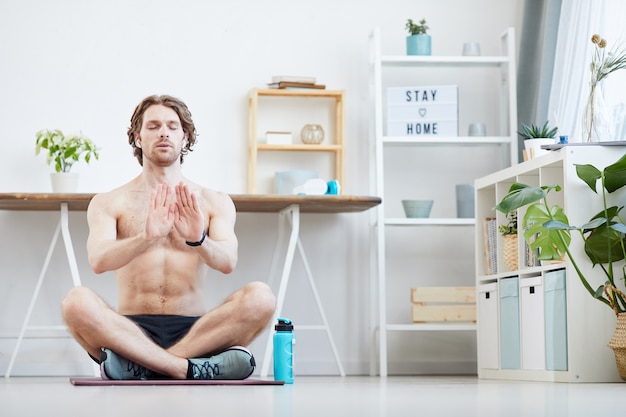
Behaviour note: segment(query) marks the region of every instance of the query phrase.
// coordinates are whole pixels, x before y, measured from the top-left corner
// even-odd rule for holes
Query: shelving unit
[[[249,107],[249,124],[248,139],[249,143],[248,168],[248,193],[257,194],[257,175],[259,152],[303,152],[326,153],[333,155],[334,178],[328,179],[337,179],[342,188],[344,188],[344,148],[345,126],[345,91],[341,90],[311,89],[261,89],[255,88],[250,91],[248,103]],[[333,129],[329,131],[327,126],[325,133],[326,138],[322,144],[311,144],[295,143],[287,145],[283,145],[262,143],[263,132],[259,132],[259,107],[263,105],[263,100],[278,99],[288,99],[291,106],[296,106],[312,99],[316,100],[320,106],[324,105],[321,99],[332,102],[331,116]]]
[[[387,317],[387,286],[394,284],[387,269],[387,233],[390,227],[419,227],[413,229],[416,236],[427,237],[433,226],[439,228],[474,227],[475,219],[457,218],[451,215],[422,219],[410,219],[391,214],[390,204],[395,200],[386,191],[386,178],[385,153],[393,149],[418,149],[435,158],[445,158],[447,152],[461,150],[480,154],[486,148],[497,155],[492,165],[486,173],[501,169],[517,162],[517,138],[516,131],[517,121],[514,29],[509,29],[501,35],[501,55],[472,57],[462,56],[390,56],[381,54],[381,35],[379,29],[375,28],[370,38],[370,71],[372,100],[373,104],[372,162],[375,180],[372,186],[373,194],[382,197],[382,204],[377,208],[373,222],[376,238],[377,264],[374,268],[376,276],[372,281],[372,305],[378,305],[378,312],[372,309],[371,323],[378,323],[373,330],[372,363],[370,373],[375,374],[376,331],[378,334],[378,354],[379,374],[386,377],[388,372],[387,353],[387,333],[391,331],[476,331],[475,323],[454,323],[450,322],[414,324],[410,323],[389,323]],[[386,136],[384,126],[386,119],[384,113],[386,96],[384,87],[408,85],[433,85],[427,78],[442,69],[450,70],[453,74],[446,84],[456,84],[457,80],[467,77],[468,69],[479,71],[486,69],[499,72],[500,77],[492,77],[491,82],[497,84],[495,89],[499,92],[497,126],[494,135],[482,137],[456,136]],[[438,172],[430,172],[419,181],[408,174],[406,183],[414,188],[433,182],[433,177]],[[391,70],[413,77],[412,84],[397,84],[401,82],[384,75]],[[438,169],[442,172],[451,167],[442,165]],[[407,173],[419,168],[406,166]],[[459,99],[459,113],[465,112]],[[473,280],[470,273],[466,285],[470,285]],[[419,253],[413,253],[415,257],[424,260]],[[459,96],[466,93],[459,88]],[[478,176],[466,179],[472,182]]]
[[[584,288],[570,262],[550,263],[526,262],[526,246],[521,228],[521,220],[525,212],[523,208],[518,211],[518,270],[509,270],[502,259],[502,236],[497,234],[497,268],[495,273],[488,273],[483,250],[487,238],[484,234],[482,225],[477,225],[475,235],[475,254],[478,319],[478,374],[480,378],[497,379],[572,382],[620,382],[613,353],[607,345],[615,329],[615,315],[610,309],[591,297]],[[624,146],[592,146],[579,144],[566,147],[476,180],[476,219],[496,218],[496,224],[506,223],[505,214],[492,210],[498,204],[515,181],[537,186],[559,184],[563,190],[548,194],[549,203],[561,205],[572,225],[582,225],[603,208],[600,200],[576,175],[575,164],[591,164],[600,169],[617,161],[626,151]],[[599,267],[593,268],[585,254],[581,239],[573,235],[570,249],[585,276],[589,277],[593,287],[601,285],[605,279]],[[610,196],[609,204],[623,205],[626,193],[622,189]],[[555,296],[549,292],[555,289],[560,293]]]

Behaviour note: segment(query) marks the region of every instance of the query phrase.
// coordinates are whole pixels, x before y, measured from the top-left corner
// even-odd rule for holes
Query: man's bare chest
[[[144,231],[146,227],[148,214],[149,202],[143,201],[139,199],[133,199],[118,207],[117,208],[116,219],[117,237],[120,239],[135,236]]]
[[[168,215],[166,210],[156,215],[154,213],[150,216],[148,204],[137,204],[131,207],[126,207],[118,213],[116,218],[117,238],[122,239],[139,235],[146,230],[149,221],[154,222],[152,226],[160,227],[156,224],[164,223],[169,224],[171,228],[167,235],[160,239],[159,244],[165,245],[171,242],[174,243],[181,239],[173,224],[172,214]]]

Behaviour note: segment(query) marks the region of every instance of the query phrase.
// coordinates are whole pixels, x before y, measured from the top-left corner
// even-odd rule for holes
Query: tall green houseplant
[[[575,166],[577,175],[602,201],[604,209],[590,218],[588,222],[580,226],[570,225],[567,216],[559,205],[549,205],[547,197],[548,193],[553,191],[558,192],[562,188],[558,185],[534,186],[515,182],[510,188],[508,193],[494,209],[506,214],[526,206],[526,212],[522,221],[525,239],[533,250],[539,250],[538,259],[547,261],[560,260],[567,256],[584,287],[590,295],[612,309],[617,314],[626,312],[626,296],[616,287],[618,282],[624,283],[626,273],[623,261],[626,257],[626,226],[620,214],[624,206],[608,206],[607,195],[626,186],[626,154],[617,161],[601,171],[591,164],[579,164]],[[582,272],[579,266],[580,259],[575,258],[569,248],[573,235],[582,239],[586,256],[595,268],[600,268],[605,279],[601,282],[594,282]]]

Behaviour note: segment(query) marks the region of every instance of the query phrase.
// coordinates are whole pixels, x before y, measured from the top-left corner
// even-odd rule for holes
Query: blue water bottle
[[[291,384],[294,382],[293,367],[293,345],[295,342],[293,331],[293,325],[290,319],[283,318],[278,318],[278,322],[275,326],[275,333],[273,337],[274,353],[273,361],[274,365],[274,379],[277,381],[283,381],[287,384]]]

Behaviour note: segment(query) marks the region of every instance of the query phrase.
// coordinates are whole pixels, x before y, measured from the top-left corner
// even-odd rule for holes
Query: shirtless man
[[[146,379],[163,378],[186,379],[245,379],[254,371],[254,357],[244,348],[266,327],[275,310],[275,298],[269,287],[261,282],[249,283],[228,297],[223,304],[207,312],[205,305],[205,281],[209,267],[228,275],[236,266],[238,242],[234,232],[236,214],[233,202],[227,194],[204,188],[182,176],[181,163],[195,142],[196,131],[189,110],[183,102],[171,96],[149,96],[135,108],[128,131],[129,142],[142,168],[140,175],[119,188],[94,196],[87,211],[89,230],[87,245],[88,261],[96,274],[114,270],[117,279],[119,303],[117,313],[93,291],[85,287],[72,288],[62,303],[63,317],[75,339],[101,366],[102,377],[113,379]]]

